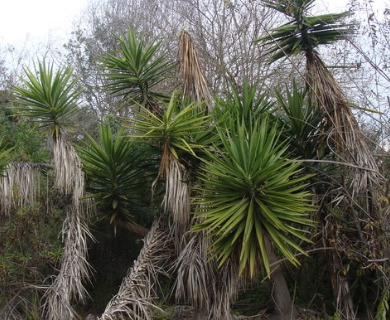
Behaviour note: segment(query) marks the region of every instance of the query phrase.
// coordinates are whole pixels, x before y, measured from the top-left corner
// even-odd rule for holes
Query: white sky
[[[19,46],[25,43],[47,42],[48,39],[62,38],[66,39],[67,34],[71,28],[73,20],[80,14],[82,9],[86,7],[88,0],[0,0],[0,46],[8,45]],[[317,0],[318,5],[326,7],[325,10],[336,11],[344,10],[347,0]],[[378,2],[383,0],[374,0]]]
[[[45,44],[54,42],[61,45],[66,42],[68,33],[70,33],[73,21],[79,16],[90,0],[0,0],[0,50],[10,45],[17,49],[21,49],[33,52],[36,48]],[[348,0],[316,0],[316,12],[320,13],[339,12],[345,10]],[[373,4],[383,4],[383,2],[389,2],[389,0],[373,0]],[[164,0],[155,0],[159,2]]]
[[[0,42],[1,46],[8,45],[16,46],[25,42],[38,42],[47,40],[50,37],[66,38],[66,34],[71,28],[73,20],[80,14],[82,9],[86,6],[88,0],[0,0]]]

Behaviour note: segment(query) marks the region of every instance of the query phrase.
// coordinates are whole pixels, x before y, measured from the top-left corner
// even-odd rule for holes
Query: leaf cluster
[[[187,103],[187,101],[180,101],[175,92],[171,98],[170,102],[166,105],[162,118],[145,108],[140,106],[140,111],[136,112],[134,118],[128,119],[128,123],[135,132],[131,137],[138,139],[144,139],[167,149],[178,159],[180,152],[196,156],[196,150],[202,149],[212,141],[213,137],[210,131],[210,126],[211,116],[207,114],[201,104]]]
[[[142,192],[150,179],[150,174],[153,162],[150,161],[150,150],[128,139],[121,129],[114,135],[110,126],[106,123],[101,125],[99,131],[99,141],[95,140],[90,135],[87,140],[82,146],[78,148],[78,152],[82,160],[83,167],[87,175],[89,197],[93,198],[97,207],[98,207],[100,216],[116,226],[117,225],[136,222],[136,208],[140,207],[141,203],[145,196]]]
[[[166,96],[156,90],[157,85],[167,78],[169,72],[174,65],[168,61],[165,54],[157,54],[160,47],[159,43],[146,43],[137,40],[134,30],[130,30],[125,38],[119,37],[119,52],[108,54],[102,57],[103,67],[109,71],[104,74],[108,81],[105,87],[113,94],[131,102],[151,107],[160,101],[166,99]]]
[[[49,129],[51,134],[55,139],[59,138],[64,129],[70,129],[72,125],[71,117],[77,112],[77,103],[81,90],[76,87],[77,79],[72,79],[73,75],[72,70],[67,67],[54,70],[54,65],[43,62],[38,62],[37,76],[33,70],[25,69],[27,79],[23,80],[24,87],[15,86],[16,100],[19,105],[18,107],[19,115],[29,117],[38,122],[41,127]]]
[[[313,209],[309,200],[309,193],[303,190],[307,176],[301,173],[298,163],[289,161],[285,159],[287,147],[279,142],[278,126],[269,126],[269,120],[265,116],[260,122],[249,127],[242,123],[238,123],[235,127],[226,129],[218,128],[222,144],[214,152],[209,154],[210,160],[204,160],[204,166],[199,174],[202,185],[198,188],[199,194],[196,201],[201,222],[194,230],[205,230],[213,240],[211,250],[222,266],[232,255],[239,254],[239,273],[247,272],[250,276],[254,276],[262,265],[269,275],[270,269],[267,251],[265,247],[265,237],[269,237],[285,257],[294,264],[299,264],[294,251],[304,252],[300,247],[291,237],[301,240],[310,241],[297,226],[313,226],[312,221],[307,217],[307,213]]]
[[[332,43],[336,41],[346,39],[348,35],[353,34],[353,25],[344,23],[341,21],[348,16],[350,12],[336,13],[314,16],[308,16],[307,12],[315,0],[283,0],[281,1],[271,0],[264,1],[265,5],[278,11],[289,17],[290,21],[280,26],[270,30],[269,34],[256,40],[256,42],[261,42],[270,47],[267,51],[267,54],[271,55],[271,62],[303,52],[314,52],[319,45]]]

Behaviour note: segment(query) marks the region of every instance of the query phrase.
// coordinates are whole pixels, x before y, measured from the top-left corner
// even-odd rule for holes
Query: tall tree
[[[90,268],[86,258],[87,252],[87,240],[92,237],[85,222],[85,216],[86,204],[83,200],[84,194],[84,174],[81,168],[81,162],[73,147],[66,139],[66,130],[71,127],[70,117],[77,112],[77,102],[80,92],[76,86],[77,82],[72,77],[72,70],[68,68],[61,68],[55,72],[54,65],[39,61],[36,71],[25,69],[27,79],[23,80],[24,87],[14,87],[18,102],[22,105],[18,108],[21,115],[30,117],[33,121],[37,121],[42,128],[47,130],[52,139],[53,147],[53,163],[55,174],[55,185],[65,195],[71,195],[70,203],[67,209],[67,216],[64,223],[62,232],[64,244],[64,252],[59,272],[45,294],[44,312],[47,319],[73,319],[78,316],[72,305],[72,300],[85,301],[87,293],[83,282],[89,279]]]
[[[349,167],[347,178],[340,182],[340,192],[332,195],[332,198],[344,199],[345,208],[355,206],[352,212],[347,209],[357,223],[357,227],[360,231],[361,225],[366,223],[366,215],[372,222],[384,219],[379,213],[377,202],[378,194],[378,185],[381,179],[376,162],[369,147],[367,138],[361,129],[351,109],[351,105],[335,79],[322,60],[317,51],[318,45],[329,44],[344,39],[353,32],[353,26],[342,22],[349,13],[328,14],[316,16],[310,16],[308,12],[315,0],[276,1],[272,0],[265,0],[266,5],[286,15],[289,21],[283,25],[270,30],[269,34],[258,40],[270,46],[268,52],[271,56],[271,62],[284,58],[289,58],[294,55],[303,54],[306,60],[306,73],[304,78],[309,101],[322,115],[324,120],[321,129],[323,136],[323,143],[328,143],[332,155]],[[340,255],[343,250],[343,241],[337,240],[339,236],[327,228],[326,220],[332,216],[337,230],[340,226],[332,213],[338,210],[330,198],[327,208],[323,207],[322,218],[324,237],[327,244],[333,245],[334,250],[329,257],[329,264],[332,270],[332,283],[338,312],[347,319],[352,319],[356,316],[348,281],[339,271],[344,267]],[[382,239],[383,229],[378,227],[370,234],[369,239]],[[377,250],[384,251],[386,247],[385,241],[374,241],[373,251]],[[364,216],[358,217],[359,210]]]

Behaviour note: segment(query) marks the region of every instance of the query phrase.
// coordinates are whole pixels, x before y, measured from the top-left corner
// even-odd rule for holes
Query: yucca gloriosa
[[[161,56],[156,56],[158,49],[158,45],[146,44],[137,41],[132,30],[126,39],[120,39],[121,48],[118,57],[113,54],[102,59],[104,67],[108,70],[108,89],[112,90],[135,107],[131,116],[128,120],[130,139],[139,139],[159,148],[161,153],[156,159],[161,160],[155,182],[162,180],[166,190],[163,201],[164,208],[169,217],[168,219],[172,224],[169,229],[170,235],[169,241],[174,241],[176,252],[180,251],[182,243],[182,235],[187,231],[190,218],[190,211],[188,180],[188,173],[183,163],[192,164],[197,149],[202,146],[202,141],[208,137],[207,130],[209,118],[205,116],[203,104],[196,105],[181,101],[176,93],[172,95],[171,101],[166,101],[166,96],[156,89],[166,77],[173,64],[169,63]],[[139,277],[138,272],[147,272],[148,269],[138,268],[131,271],[130,277]],[[150,258],[149,262],[145,260],[141,263],[156,263],[155,257],[148,253],[144,257]],[[118,293],[118,298],[130,288],[123,285]],[[138,314],[146,317],[148,312],[146,309],[137,309]],[[104,314],[120,313],[112,306]],[[126,305],[126,301],[121,299],[124,303],[123,309],[127,310],[133,306]],[[158,233],[147,235],[153,241],[154,236],[158,237]],[[150,283],[143,290],[147,290],[154,283]],[[145,247],[145,251],[152,250],[152,247]],[[150,281],[156,281],[151,277]],[[153,228],[151,232],[156,232]],[[144,259],[141,255],[139,259]]]
[[[36,121],[42,127],[48,129],[50,134],[54,140],[58,139],[63,134],[65,130],[71,129],[73,124],[71,118],[77,111],[77,102],[81,91],[77,87],[77,79],[73,78],[73,71],[69,68],[62,68],[55,70],[53,64],[49,64],[45,62],[39,62],[36,71],[25,69],[27,79],[23,80],[24,87],[15,87],[14,89],[18,96],[18,103],[22,104],[18,108],[19,114],[30,118]]]
[[[200,105],[191,103],[187,105],[179,100],[175,92],[170,101],[166,106],[162,118],[157,116],[145,108],[141,108],[134,119],[129,119],[129,123],[135,131],[133,138],[144,139],[160,147],[161,151],[161,158],[159,171],[157,179],[163,180],[165,184],[165,195],[163,200],[165,211],[171,215],[177,232],[176,236],[176,244],[179,245],[183,234],[187,230],[190,219],[190,215],[188,182],[189,178],[187,169],[182,162],[184,160],[190,160],[186,164],[190,167],[191,158],[195,159],[197,150],[202,149],[213,136],[209,134],[209,126],[210,116],[205,115],[205,110],[201,110]]]
[[[271,62],[293,55],[297,55],[303,52],[309,55],[317,54],[316,49],[320,44],[329,44],[344,39],[353,32],[352,25],[344,23],[341,21],[350,14],[347,12],[314,16],[308,16],[308,12],[314,4],[315,0],[263,0],[262,2],[268,7],[276,10],[286,15],[290,21],[278,27],[271,29],[267,35],[256,40],[270,46],[267,52],[271,55]]]
[[[271,62],[294,55],[304,54],[306,58],[306,72],[305,79],[307,95],[310,102],[324,117],[324,134],[328,134],[331,139],[331,144],[336,147],[337,154],[361,168],[355,172],[352,178],[352,184],[357,192],[367,190],[367,186],[378,182],[377,166],[367,145],[366,139],[361,130],[351,110],[351,106],[334,77],[327,68],[316,50],[320,45],[333,43],[340,40],[347,39],[354,31],[353,25],[342,22],[349,14],[348,12],[327,14],[316,16],[309,16],[308,11],[313,5],[315,0],[265,0],[263,4],[286,15],[290,21],[281,26],[270,30],[269,34],[256,40],[269,45],[268,53],[270,56]]]
[[[294,81],[291,89],[287,87],[284,94],[277,89],[276,94],[278,105],[281,109],[277,117],[283,127],[282,136],[286,138],[288,142],[288,149],[291,153],[293,157],[301,159],[309,159],[313,160],[323,158],[326,152],[326,146],[323,142],[322,128],[323,122],[323,117],[306,98],[306,91],[300,90]]]
[[[80,160],[73,147],[66,139],[65,132],[71,128],[72,123],[71,118],[77,111],[77,104],[80,92],[77,86],[77,80],[73,78],[72,70],[68,68],[59,68],[55,70],[54,65],[39,61],[36,71],[25,69],[26,78],[22,82],[24,86],[14,87],[18,104],[17,109],[20,115],[28,117],[37,122],[42,128],[47,129],[53,140],[53,155],[56,186],[65,194],[72,194],[71,201],[67,209],[67,216],[63,225],[64,253],[59,272],[45,294],[45,302],[43,308],[47,318],[52,319],[65,318],[73,320],[77,315],[71,304],[73,300],[84,301],[87,295],[83,282],[89,277],[90,273],[89,265],[86,259],[87,249],[87,239],[91,237],[84,219],[83,212],[85,208],[82,199],[84,195],[84,174],[81,168]]]

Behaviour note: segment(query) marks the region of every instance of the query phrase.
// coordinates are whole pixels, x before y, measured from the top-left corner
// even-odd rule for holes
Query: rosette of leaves
[[[146,148],[146,146],[136,143],[125,136],[121,129],[114,135],[109,124],[102,123],[99,129],[99,142],[89,135],[87,141],[78,150],[83,163],[83,167],[87,175],[89,197],[93,198],[98,210],[100,218],[108,220],[115,227],[120,227],[131,228],[132,225],[139,222],[137,215],[145,198],[150,199],[147,186],[150,181],[151,173],[153,166],[151,159],[151,149]]]
[[[301,172],[300,163],[285,159],[287,145],[279,140],[280,134],[277,126],[271,126],[265,115],[262,120],[249,126],[239,122],[234,127],[218,129],[221,144],[208,153],[208,160],[204,160],[204,165],[199,173],[201,184],[196,200],[199,223],[194,229],[200,231],[205,231],[211,239],[210,251],[221,266],[234,257],[239,263],[239,273],[253,277],[262,269],[270,274],[269,253],[265,242],[272,242],[283,257],[290,261],[293,265],[298,265],[297,252],[305,253],[299,243],[310,241],[305,234],[304,229],[313,225],[307,214],[313,210],[310,198],[310,193],[304,190],[307,185],[306,180],[310,177]]]

